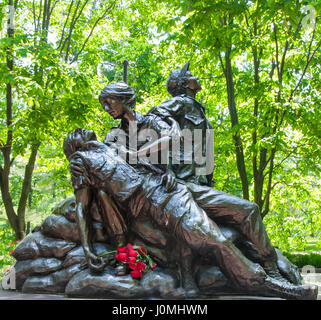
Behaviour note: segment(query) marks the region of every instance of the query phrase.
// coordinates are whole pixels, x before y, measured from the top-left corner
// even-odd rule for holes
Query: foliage
[[[302,268],[306,266],[312,266],[316,268],[321,268],[321,255],[316,253],[290,253],[284,252],[283,254],[294,264],[300,268]]]
[[[72,192],[66,160],[61,147],[67,133],[79,126],[95,130],[100,140],[116,122],[102,110],[97,98],[101,89],[109,82],[123,80],[123,60],[129,60],[128,83],[133,86],[137,94],[137,111],[145,112],[168,98],[165,82],[170,71],[190,60],[192,73],[199,76],[203,89],[196,98],[206,107],[206,114],[215,129],[215,166],[214,170],[215,188],[257,202],[261,209],[265,224],[274,244],[283,250],[302,250],[308,246],[308,237],[320,239],[321,213],[320,209],[321,133],[319,122],[321,115],[320,1],[253,1],[243,0],[215,1],[166,0],[100,1],[52,1],[53,6],[48,24],[41,24],[46,20],[40,8],[41,1],[22,1],[18,1],[16,27],[12,36],[3,29],[0,41],[0,147],[10,145],[10,157],[9,188],[14,210],[18,212],[28,162],[36,145],[37,151],[34,170],[31,175],[30,186],[31,195],[26,199],[26,215],[36,220],[49,213],[51,205]],[[316,24],[306,28],[303,23],[307,14],[303,9],[306,4],[311,4],[316,11]],[[12,86],[12,123],[7,123],[7,91]],[[8,53],[13,52],[13,68],[8,67]],[[0,169],[8,161],[0,155]],[[12,144],[7,144],[8,134],[12,131]],[[12,1],[1,2],[0,18],[3,18],[2,6]],[[0,210],[6,210],[2,195]]]
[[[269,1],[169,1],[164,0],[162,4],[171,8],[158,20],[160,32],[166,32],[167,36],[163,42],[163,48],[174,47],[177,54],[190,59],[195,73],[207,75],[203,82],[207,98],[208,114],[212,119],[216,134],[216,152],[217,162],[215,176],[219,182],[219,188],[226,187],[230,190],[241,191],[244,197],[255,201],[262,210],[263,217],[270,211],[271,194],[274,184],[280,180],[277,169],[284,168],[283,164],[289,157],[304,153],[306,157],[301,157],[304,167],[315,168],[315,172],[319,171],[320,150],[319,145],[320,133],[315,122],[319,114],[320,96],[317,92],[318,84],[309,80],[320,77],[315,72],[320,66],[319,50],[321,43],[319,22],[307,29],[303,24],[305,1],[287,1],[283,2]],[[314,2],[315,9],[319,9],[320,3]],[[164,8],[159,5],[159,13]],[[235,186],[235,175],[238,181]],[[226,175],[229,180],[226,184]],[[231,143],[235,145],[234,151]]]
[[[97,72],[97,66],[113,48],[101,48],[99,43],[108,42],[113,32],[105,34],[100,22],[105,21],[104,27],[109,26],[114,32],[111,21],[115,16],[123,14],[123,8],[112,1],[85,1],[79,0],[75,6],[73,2],[45,2],[42,9],[42,1],[32,2],[15,1],[17,21],[14,29],[8,28],[7,35],[0,40],[0,57],[1,63],[0,84],[0,102],[2,118],[0,125],[1,156],[0,161],[0,182],[3,203],[11,226],[15,230],[17,239],[23,237],[25,226],[25,211],[37,154],[41,155],[38,170],[55,172],[55,176],[61,181],[65,180],[66,189],[71,189],[70,183],[66,185],[67,165],[61,147],[64,138],[70,130],[80,127],[93,128],[99,136],[108,130],[112,124],[97,120],[104,117],[97,98],[101,84],[107,78]],[[21,177],[19,194],[13,193],[18,190],[13,185],[17,182],[9,176],[17,157],[23,158],[19,165],[24,164],[25,173]],[[120,40],[123,32],[119,32]],[[12,0],[7,3],[12,6]],[[149,51],[142,49],[144,53]]]
[[[0,278],[1,278],[3,274],[14,262],[14,258],[10,255],[13,250],[17,244],[13,230],[10,228],[8,224],[6,219],[1,218],[0,221]]]
[[[159,51],[171,67],[182,64],[189,59],[192,73],[200,76],[203,88],[198,97],[206,107],[206,112],[215,130],[215,172],[216,188],[255,201],[261,209],[265,224],[275,245],[285,248],[291,247],[304,249],[307,236],[320,237],[319,229],[320,213],[319,204],[321,199],[319,191],[321,152],[320,143],[321,139],[319,122],[320,116],[320,48],[321,44],[320,31],[320,0],[309,3],[305,1],[214,1],[210,0],[200,1],[179,0],[175,1],[150,1],[150,7],[138,0],[136,4],[146,20],[154,12],[149,22],[155,29],[160,45]],[[311,15],[304,9],[307,4],[311,5],[316,18],[316,24],[312,24]],[[306,25],[307,18],[310,18],[310,24]],[[166,65],[163,70],[168,74]]]

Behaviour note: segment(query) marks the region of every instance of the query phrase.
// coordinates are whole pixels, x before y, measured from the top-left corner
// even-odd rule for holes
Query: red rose
[[[136,257],[129,256],[127,260],[127,262],[131,265],[136,263]]]
[[[146,266],[143,262],[139,261],[136,263],[136,270],[139,271],[144,271],[146,267]]]
[[[140,271],[134,270],[135,271],[131,271],[130,273],[133,279],[136,279],[141,278],[142,274]]]
[[[154,262],[152,266],[150,266],[150,269],[153,270],[156,268],[157,264]]]
[[[146,254],[146,250],[140,245],[139,247],[141,248],[136,250],[141,254],[144,254],[142,253]]]
[[[122,253],[127,253],[127,251],[128,251],[126,247],[122,248],[117,248],[117,252]]]
[[[146,269],[146,265],[142,262],[141,261],[137,261],[136,264],[133,264],[129,265],[129,268],[135,271],[144,271]]]
[[[129,242],[126,246],[127,251],[128,250],[133,248],[133,245],[130,243]]]
[[[132,257],[136,257],[138,253],[133,249],[129,249],[128,254],[128,255]]]
[[[127,253],[118,253],[120,254],[116,254],[115,258],[120,262],[126,262],[128,257]]]
[[[136,263],[132,263],[134,264],[129,264],[129,268],[133,270],[136,270],[137,271]],[[135,260],[135,262],[136,262],[136,261]]]

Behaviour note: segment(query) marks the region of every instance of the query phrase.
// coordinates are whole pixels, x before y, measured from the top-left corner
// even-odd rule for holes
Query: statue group
[[[271,243],[264,226],[258,206],[254,203],[217,190],[213,188],[213,128],[206,118],[204,108],[195,98],[201,87],[199,79],[191,74],[188,63],[182,68],[171,72],[167,81],[167,88],[172,98],[153,108],[145,115],[135,112],[136,98],[134,90],[124,82],[111,83],[102,90],[99,98],[102,108],[115,119],[120,119],[120,124],[109,131],[103,142],[97,141],[94,131],[78,128],[64,139],[63,150],[70,163],[71,177],[75,195],[75,221],[88,270],[98,278],[108,266],[109,260],[97,254],[93,244],[94,207],[101,218],[107,242],[116,248],[138,239],[157,250],[149,252],[159,267],[179,270],[180,285],[184,298],[194,298],[202,295],[199,285],[200,265],[218,266],[226,279],[231,292],[291,299],[317,299],[317,287],[302,285],[299,269],[289,262]],[[114,268],[114,274],[120,277],[128,274],[128,265],[119,262]],[[153,278],[153,272],[148,276]]]

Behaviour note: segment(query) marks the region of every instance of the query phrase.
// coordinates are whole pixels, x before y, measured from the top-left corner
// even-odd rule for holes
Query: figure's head
[[[100,95],[99,100],[104,110],[110,114],[114,119],[122,118],[125,113],[130,109],[131,111],[135,107],[136,103],[136,95],[132,87],[128,86],[125,82],[119,81],[121,82],[112,83],[108,85],[102,90]]]
[[[70,156],[81,148],[86,142],[91,141],[96,141],[97,139],[95,134],[94,131],[90,130],[80,129],[82,128],[78,128],[75,130],[67,136],[64,140],[63,146],[63,150],[68,160]]]
[[[188,70],[189,68],[189,62],[187,62],[182,69],[178,69],[171,71],[169,76],[167,80],[167,89],[170,94],[174,97],[182,94],[186,94],[194,98],[197,92],[201,91],[201,86],[198,77],[193,76]]]

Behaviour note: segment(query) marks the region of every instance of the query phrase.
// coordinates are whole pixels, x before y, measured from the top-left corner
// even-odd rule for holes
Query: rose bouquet
[[[101,257],[115,253],[115,258],[120,264],[127,265],[130,270],[130,273],[133,279],[138,279],[142,277],[142,274],[147,272],[152,271],[156,268],[157,264],[149,257],[145,249],[140,245],[134,245],[129,242],[126,246],[117,248],[117,250],[102,253],[98,256]]]

